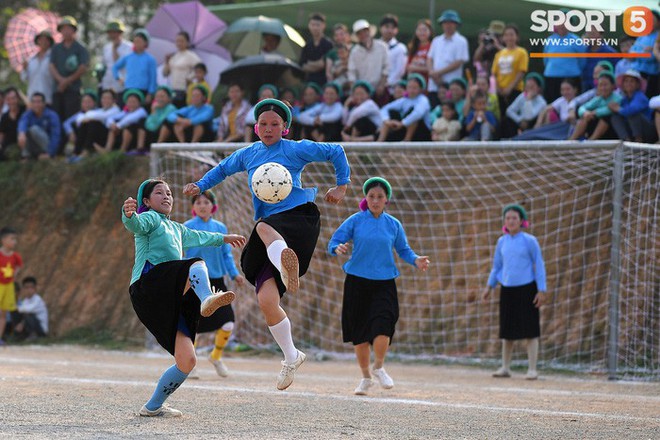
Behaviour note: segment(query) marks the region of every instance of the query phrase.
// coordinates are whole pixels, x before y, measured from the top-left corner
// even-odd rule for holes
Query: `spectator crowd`
[[[291,103],[294,122],[289,138],[306,138],[317,141],[406,141],[615,139],[651,143],[657,142],[660,131],[660,44],[658,40],[660,12],[654,11],[653,33],[639,38],[620,37],[618,49],[604,44],[603,35],[595,30],[578,37],[560,24],[546,40],[544,52],[603,53],[603,57],[545,57],[543,72],[529,72],[529,53],[521,46],[518,25],[494,19],[480,34],[471,56],[467,39],[460,32],[462,18],[455,10],[444,10],[437,20],[438,33],[429,19],[420,19],[409,42],[398,41],[399,25],[397,16],[385,13],[377,26],[358,18],[351,26],[334,24],[331,39],[326,36],[326,16],[316,12],[307,21],[310,37],[297,61],[307,77],[301,90],[262,84],[257,100],[276,97]],[[150,35],[146,29],[133,30],[129,44],[124,24],[117,19],[106,24],[107,41],[99,55],[103,68],[97,72],[98,88],[82,90],[82,77],[90,71],[90,53],[77,37],[78,25],[74,17],[65,16],[56,28],[63,38],[57,45],[49,31],[40,32],[33,40],[39,51],[25,63],[21,78],[26,83],[25,95],[17,85],[11,85],[0,92],[0,158],[49,158],[65,155],[72,164],[87,156],[119,150],[131,155],[147,154],[152,142],[248,142],[255,140],[253,106],[241,84],[230,84],[218,115],[210,103],[212,92],[206,79],[207,69],[190,44],[190,35],[181,31],[176,38],[176,51],[166,57],[159,83],[155,58],[149,52]],[[264,33],[262,53],[276,53],[280,37]],[[614,58],[606,56],[619,50],[624,53],[651,53],[647,58]]]

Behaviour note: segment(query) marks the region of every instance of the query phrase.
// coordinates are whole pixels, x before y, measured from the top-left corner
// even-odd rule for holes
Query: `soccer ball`
[[[277,163],[271,162],[262,165],[258,167],[252,176],[251,186],[254,193],[258,198],[264,202],[271,204],[277,203],[285,199],[290,193],[292,189],[292,178],[290,172],[283,166]]]

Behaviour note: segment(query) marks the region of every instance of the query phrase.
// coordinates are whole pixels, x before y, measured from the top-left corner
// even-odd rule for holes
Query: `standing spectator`
[[[54,39],[49,31],[45,30],[36,35],[34,41],[38,48],[38,52],[29,59],[24,62],[24,69],[21,73],[21,79],[28,84],[27,91],[27,95],[30,96],[36,92],[40,92],[44,94],[47,104],[52,105],[53,94],[55,87],[55,81],[53,75],[50,70],[51,54],[51,49],[54,43]]]
[[[658,37],[660,26],[660,12],[656,10],[651,10],[653,15],[653,30],[649,35],[638,37],[630,49],[630,53],[650,53],[654,55],[649,58],[635,58],[631,67],[640,73],[647,81],[646,96],[650,98],[660,93],[660,86],[659,82],[660,76],[660,46],[658,41]]]
[[[564,78],[569,78],[576,83],[580,84],[582,68],[581,59],[574,57],[552,57],[543,59],[545,67],[543,75],[546,82],[544,97],[547,102],[552,102],[560,96],[560,91],[561,83]],[[553,32],[546,40],[544,48],[544,53],[583,53],[586,49],[583,44],[579,44],[580,38],[575,34],[569,33],[565,25],[556,25]]]
[[[281,39],[281,35],[266,33],[262,33],[262,41],[263,43],[261,49],[260,54],[281,54],[278,50]]]
[[[436,93],[440,84],[444,82],[450,83],[453,79],[462,77],[462,69],[464,64],[469,61],[468,43],[466,38],[459,33],[457,29],[462,22],[458,13],[453,10],[449,9],[444,11],[438,19],[443,29],[443,34],[435,37],[432,41],[427,60],[427,64],[429,72],[429,79],[428,89],[432,107],[436,106],[439,102]]]
[[[16,230],[8,227],[3,227],[0,231],[0,269],[0,302],[0,346],[4,345],[3,338],[6,324],[7,312],[12,312],[16,310],[15,281],[16,277],[23,265],[22,257],[19,253],[15,251],[17,245],[18,237]]]
[[[125,25],[119,20],[112,20],[106,26],[106,33],[108,41],[103,47],[102,52],[102,60],[104,67],[104,73],[100,85],[102,90],[113,90],[118,95],[124,90],[123,85],[113,76],[113,68],[115,63],[121,58],[132,53],[132,48],[131,44],[123,39],[123,34],[125,31]]]
[[[186,105],[191,105],[192,101],[192,93],[195,88],[199,85],[204,86],[210,93],[211,89],[209,84],[206,80],[206,76],[208,72],[205,64],[200,62],[194,66],[193,71],[193,78],[189,85],[186,92],[186,99],[185,101]]]
[[[151,101],[151,97],[157,88],[157,75],[156,71],[157,67],[155,58],[146,51],[151,37],[146,29],[138,29],[134,32],[133,39],[133,52],[121,58],[114,64],[112,69],[114,78],[118,80],[127,89],[139,89],[148,105]],[[120,79],[120,71],[125,68],[125,77]]]
[[[505,23],[500,20],[492,20],[487,29],[479,33],[478,38],[478,45],[473,56],[473,63],[476,69],[477,76],[481,73],[490,74],[496,53],[504,48],[503,35],[505,28]]]
[[[192,81],[194,74],[193,70],[201,61],[200,57],[189,49],[190,45],[190,37],[187,32],[181,31],[176,35],[175,43],[178,52],[166,55],[163,70],[163,75],[169,78],[169,83],[175,94],[173,104],[178,108],[185,106],[188,86]]]
[[[427,141],[431,139],[430,134],[430,129],[431,125],[429,112],[430,108],[429,102],[424,92],[426,88],[426,83],[422,76],[418,74],[409,74],[407,82],[407,97],[394,101],[381,108],[381,114],[383,121],[378,138],[378,142],[389,141]]]
[[[325,84],[326,80],[326,56],[333,46],[332,42],[324,35],[326,24],[326,19],[324,15],[319,13],[314,13],[310,15],[308,22],[308,27],[311,37],[303,48],[299,63],[306,75],[307,81],[314,82],[320,85]]]
[[[348,64],[350,49],[344,44],[337,44],[335,47],[336,53],[336,57],[334,58],[327,57],[326,76],[327,82],[334,82],[342,87],[342,91],[345,91],[346,87],[351,86],[348,83]]]
[[[504,29],[503,36],[504,48],[497,52],[493,61],[492,72],[495,77],[496,89],[499,102],[499,109],[503,113],[522,91],[524,87],[524,83],[523,79],[528,70],[529,56],[527,50],[518,45],[519,35],[519,31],[516,25],[512,24],[508,24]]]
[[[8,109],[0,118],[0,161],[5,158],[8,147],[17,143],[18,139],[18,124],[21,116],[26,109],[18,92],[15,88],[10,87],[5,92],[5,99]]]
[[[353,33],[358,42],[353,48],[349,56],[348,67],[348,79],[351,84],[358,80],[363,80],[369,82],[375,90],[374,95],[374,100],[381,105],[388,102],[388,97],[386,91],[389,72],[389,58],[387,45],[382,41],[373,39],[376,32],[375,27],[370,25],[368,21],[364,19],[359,19],[353,25]]]
[[[58,151],[61,139],[61,123],[57,113],[46,106],[45,97],[42,93],[37,92],[32,95],[30,103],[30,109],[23,113],[19,121],[18,128],[18,144],[22,151],[22,156],[24,159],[31,158],[42,158],[55,157]]]
[[[371,84],[365,81],[358,80],[354,83],[351,95],[344,103],[343,118],[344,127],[341,134],[343,142],[356,142],[371,141],[375,140],[377,132],[382,123],[382,118],[379,107],[371,98],[373,91]]]
[[[633,69],[633,65],[634,59],[626,58],[621,58],[616,64],[614,73],[617,78],[628,70]],[[624,35],[619,38],[619,47],[621,53],[629,53],[635,40],[632,36]]]
[[[164,131],[173,132],[178,142],[212,142],[215,138],[212,128],[213,111],[213,107],[207,103],[209,95],[208,89],[202,85],[196,85],[193,91],[191,105],[180,109],[168,115],[166,122],[161,129],[161,136]]]
[[[500,298],[500,325],[499,336],[502,341],[502,367],[492,375],[498,378],[507,378],[511,376],[510,367],[514,340],[525,339],[527,344],[528,362],[527,380],[534,380],[538,378],[537,365],[540,331],[540,318],[539,309],[545,301],[546,293],[546,275],[544,262],[538,240],[532,235],[521,230],[529,226],[527,213],[521,205],[508,205],[503,209],[504,235],[498,239],[495,251],[493,265],[483,297],[486,301],[497,285],[501,283]]]
[[[650,114],[649,101],[644,92],[646,84],[640,73],[632,69],[617,78],[617,85],[622,98],[618,103],[614,101],[608,103],[608,107],[612,112],[610,119],[610,123],[618,138],[626,141],[643,142],[650,143],[655,142],[657,138],[653,125],[650,120]]]
[[[389,70],[387,82],[388,90],[390,97],[396,83],[404,77],[407,60],[407,49],[405,45],[397,40],[397,36],[399,31],[398,24],[398,16],[391,14],[387,14],[382,17],[380,24],[380,29],[381,39],[388,47],[388,56]]]
[[[544,81],[542,76],[535,72],[530,72],[525,79],[525,89],[523,94],[520,94],[506,110],[506,116],[503,121],[502,136],[505,138],[510,138],[522,133],[522,132],[533,128],[536,124],[537,119],[542,110],[546,107],[547,103],[543,97]]]
[[[14,326],[14,332],[19,339],[27,339],[28,341],[47,336],[49,330],[48,313],[47,307],[43,299],[37,292],[37,282],[36,278],[29,276],[22,279],[21,294],[21,298],[18,302],[16,312],[12,313],[12,322]]]
[[[245,135],[244,130],[246,117],[251,107],[248,101],[244,97],[244,91],[241,85],[237,83],[232,83],[228,89],[228,95],[229,99],[222,108],[221,113],[218,119],[217,142],[238,142],[243,141]]]
[[[408,62],[406,68],[406,74],[415,73],[421,74],[428,83],[429,78],[428,76],[429,68],[427,64],[427,59],[433,37],[433,28],[430,20],[426,19],[421,19],[417,23],[414,35],[408,45]]]
[[[329,51],[326,55],[326,77],[327,81],[335,81],[343,75],[343,80],[339,83],[342,84],[346,81],[346,76],[348,55],[352,47],[352,43],[350,33],[347,26],[342,23],[338,23],[333,28],[333,38],[334,48]],[[345,56],[344,71],[335,66],[339,66],[342,64],[338,61],[340,57],[339,51],[345,49]]]
[[[63,40],[52,48],[50,59],[50,71],[57,84],[56,90],[53,94],[52,108],[63,121],[76,113],[80,107],[81,96],[80,91],[82,83],[80,78],[87,71],[90,58],[87,49],[76,40],[77,22],[72,16],[64,16],[56,28],[62,34]],[[42,96],[46,97],[41,91]]]
[[[607,54],[616,53],[616,50],[602,40],[603,33],[593,28],[584,34],[585,45],[589,54],[595,54],[600,53]],[[582,67],[582,91],[585,91],[594,87],[593,80],[592,82],[593,70],[599,61],[608,60],[608,58],[602,57],[594,57],[584,58],[584,63]],[[611,59],[612,63],[616,63],[617,59]]]

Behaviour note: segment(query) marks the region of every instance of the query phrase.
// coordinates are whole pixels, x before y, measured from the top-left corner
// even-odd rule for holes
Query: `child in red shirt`
[[[5,227],[0,230],[0,346],[5,344],[2,338],[4,334],[6,323],[7,312],[11,312],[16,310],[16,299],[14,283],[15,278],[23,263],[21,256],[15,250],[17,243],[17,233],[13,228]]]

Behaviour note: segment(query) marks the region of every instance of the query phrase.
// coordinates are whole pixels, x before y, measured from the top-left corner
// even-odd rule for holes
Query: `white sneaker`
[[[504,367],[499,368],[496,372],[492,374],[492,377],[499,378],[510,378],[511,376],[510,372],[509,370],[504,368]]]
[[[294,379],[295,372],[306,359],[306,355],[302,351],[298,350],[298,356],[296,360],[291,364],[286,364],[284,360],[281,362],[282,368],[278,376],[277,381],[277,390],[283,390],[289,387],[292,383]]]
[[[216,291],[215,288],[212,288],[212,294],[207,297],[201,304],[200,311],[201,316],[206,317],[210,316],[219,308],[226,305],[230,304],[235,298],[234,292],[230,291],[225,292],[221,291]]]
[[[354,392],[355,395],[367,395],[367,393],[368,389],[372,387],[374,384],[372,379],[363,378],[355,389]]]
[[[145,404],[139,411],[139,415],[145,417],[182,417],[182,412],[173,408],[170,408],[168,405],[164,404],[159,408],[152,411],[148,409]]]
[[[286,288],[289,293],[296,293],[299,288],[299,265],[298,258],[294,251],[289,248],[285,248],[281,254],[281,264],[282,268],[281,275],[282,280]]]
[[[209,360],[213,365],[217,373],[220,377],[226,377],[230,374],[228,369],[221,359],[220,360],[216,360],[210,357],[209,356]]]
[[[536,370],[528,370],[528,371],[525,378],[527,380],[537,380],[538,378],[538,374]]]
[[[387,374],[383,367],[379,369],[372,369],[372,373],[376,378],[380,384],[382,388],[387,389],[391,389],[394,385],[392,378]]]
[[[194,367],[189,373],[187,377],[187,379],[200,379],[200,377],[197,370],[197,367]]]

